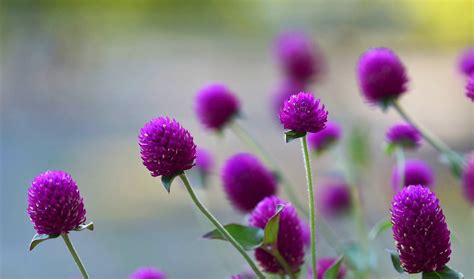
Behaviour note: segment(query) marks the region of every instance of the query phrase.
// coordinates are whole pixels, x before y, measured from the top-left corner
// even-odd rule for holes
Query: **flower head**
[[[205,127],[211,130],[220,130],[227,124],[238,114],[239,108],[239,101],[235,96],[225,85],[217,83],[212,83],[201,88],[197,94],[195,110],[198,118]]]
[[[200,170],[205,173],[209,173],[212,169],[214,165],[214,161],[211,153],[206,149],[201,148],[197,148],[196,151],[196,167]]]
[[[399,192],[392,201],[391,218],[393,234],[400,257],[401,264],[404,270],[409,273],[429,272],[442,270],[449,260],[451,252],[450,243],[450,233],[442,210],[436,195],[427,188],[420,185],[410,185]]]
[[[282,82],[275,92],[271,95],[271,103],[273,111],[278,115],[279,112],[286,100],[288,100],[291,96],[300,92],[303,92],[305,88],[305,83],[301,82],[302,81],[290,80],[284,80],[286,81]]]
[[[388,143],[393,144],[399,146],[403,148],[412,149],[416,148],[420,146],[420,142],[422,137],[420,133],[416,128],[411,125],[407,123],[397,123],[389,128],[386,134],[386,139]]]
[[[298,216],[295,208],[289,203],[275,196],[264,198],[258,205],[257,205],[250,215],[249,224],[255,227],[264,228],[268,221],[275,213],[278,205],[285,205],[285,206],[280,215],[279,228],[277,242],[277,248],[280,253],[294,272],[298,271],[304,261],[304,246],[302,234],[301,221]],[[276,273],[283,271],[283,267],[278,262],[272,255],[260,248],[254,251],[256,259],[265,272]]]
[[[129,279],[165,279],[167,278],[165,274],[158,269],[153,267],[142,267],[137,269],[134,273],[130,275]]]
[[[319,258],[317,262],[317,279],[323,279],[324,277],[324,273],[338,260],[335,258]],[[344,265],[341,265],[337,275],[336,279],[343,279],[348,271]],[[312,269],[309,269],[309,274],[307,278],[307,279],[311,279],[312,277]]]
[[[141,157],[146,168],[150,171],[152,176],[167,176],[174,175],[182,171],[192,168],[196,154],[196,146],[190,133],[182,127],[180,123],[173,119],[172,120],[166,117],[160,117],[152,120],[144,125],[139,134],[139,144],[141,151]]]
[[[253,155],[246,153],[238,153],[227,160],[222,170],[222,178],[224,190],[228,198],[234,207],[243,212],[250,212],[263,198],[276,194],[276,180],[270,171]]]
[[[406,91],[408,79],[403,65],[395,53],[387,48],[374,48],[368,50],[360,57],[358,65],[358,78],[360,87],[363,94],[368,102],[374,104],[389,102],[397,98]]]
[[[34,226],[38,234],[48,234],[53,235],[65,233],[75,229],[80,225],[86,221],[84,204],[78,188],[76,182],[72,179],[71,175],[63,171],[56,170],[54,171],[47,171],[35,177],[28,191],[28,206],[27,211]]]
[[[466,159],[466,163],[465,167],[463,171],[463,175],[462,180],[463,184],[464,194],[466,198],[470,203],[470,204],[474,206],[474,151],[470,151],[472,152],[468,154]]]
[[[309,133],[308,138],[309,147],[316,152],[319,153],[327,149],[341,138],[342,133],[342,129],[340,125],[334,122],[329,121],[324,129],[319,132],[315,133]]]
[[[474,102],[474,72],[469,78],[465,87],[466,89],[466,96],[469,98]]]
[[[280,121],[285,129],[286,129],[298,132],[307,132],[316,133],[324,129],[327,121],[328,113],[325,109],[324,105],[320,104],[320,100],[315,98],[312,94],[301,92],[291,96],[284,104],[280,111],[279,115]]]
[[[463,73],[468,76],[474,74],[474,46],[471,46],[462,51],[459,60],[459,70]]]
[[[410,159],[405,162],[404,171],[404,181],[403,186],[416,185],[421,185],[425,187],[431,188],[433,184],[434,180],[434,175],[432,170],[430,166],[425,162],[420,160],[414,159]],[[400,188],[400,173],[397,167],[394,167],[392,174],[392,187],[396,193]]]
[[[317,79],[323,70],[325,66],[321,52],[317,45],[305,34],[300,32],[288,32],[282,34],[276,39],[275,50],[277,58],[282,66],[283,69],[289,78],[296,80],[307,82],[308,81]]]
[[[346,183],[342,182],[330,182],[323,184],[318,193],[317,197],[319,206],[321,213],[327,217],[335,217],[341,215],[350,211],[352,205],[352,201],[350,189]]]

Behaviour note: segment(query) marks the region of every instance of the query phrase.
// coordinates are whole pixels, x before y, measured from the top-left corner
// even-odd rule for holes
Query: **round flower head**
[[[276,55],[288,77],[295,80],[304,81],[316,80],[324,68],[324,63],[323,58],[319,49],[306,34],[297,32],[289,32],[282,34],[277,38],[275,48]]]
[[[55,171],[47,171],[35,177],[28,191],[28,206],[27,211],[34,226],[38,234],[47,234],[54,235],[66,233],[73,230],[86,221],[84,204],[76,183],[68,173],[59,170]]]
[[[342,182],[331,182],[323,185],[318,192],[317,198],[320,210],[323,215],[327,217],[334,217],[342,215],[350,210],[352,206],[351,192],[349,186]]]
[[[320,104],[320,100],[315,98],[312,94],[301,92],[291,96],[284,104],[280,111],[279,115],[280,121],[285,129],[286,129],[298,132],[307,132],[316,133],[324,129],[327,121],[328,113],[325,109],[324,105]]]
[[[462,179],[463,183],[464,194],[466,198],[470,203],[470,204],[474,206],[474,151],[471,151],[471,153],[467,155],[467,158],[465,167],[463,171],[463,175]]]
[[[255,227],[264,228],[268,221],[275,213],[278,205],[285,205],[285,207],[280,214],[279,229],[277,241],[277,248],[280,253],[294,272],[298,271],[304,261],[304,245],[302,233],[301,222],[294,207],[285,201],[273,195],[262,200],[251,213],[249,221],[250,225]],[[272,255],[260,248],[254,251],[256,259],[265,272],[272,273],[277,273],[283,271],[283,267],[278,262]]]
[[[205,173],[209,173],[212,169],[214,165],[214,163],[212,155],[208,150],[201,148],[197,148],[196,153],[196,167],[200,170]]]
[[[474,46],[470,46],[464,50],[460,56],[459,61],[459,70],[465,74],[465,75],[469,76],[474,74]]]
[[[367,50],[360,58],[358,65],[358,75],[359,85],[363,94],[368,102],[373,104],[386,103],[397,98],[406,91],[406,86],[408,79],[403,65],[395,53],[386,48],[375,48]]]
[[[474,72],[469,78],[466,85],[466,96],[469,98],[474,102]]]
[[[137,269],[134,273],[130,275],[129,279],[165,279],[167,278],[165,274],[156,268],[152,267],[142,267]]]
[[[196,146],[190,133],[185,129],[175,119],[171,120],[165,117],[160,117],[152,120],[144,125],[139,134],[139,144],[141,151],[141,157],[146,168],[150,171],[152,176],[167,176],[174,175],[182,171],[189,169],[193,166],[196,152]]]
[[[212,83],[201,88],[197,94],[196,99],[196,105],[195,110],[198,118],[205,127],[211,130],[220,130],[233,119],[232,118],[238,114],[239,108],[239,101],[229,89],[225,85],[217,83]]]
[[[416,128],[409,124],[405,123],[399,123],[394,125],[389,128],[386,134],[386,139],[389,144],[393,144],[399,146],[403,148],[412,149],[419,147],[422,136]]]
[[[308,136],[308,141],[310,148],[316,152],[316,153],[320,153],[328,148],[339,140],[342,134],[342,129],[340,125],[334,122],[328,122],[324,129],[317,133],[310,133]]]
[[[391,216],[393,235],[400,258],[401,265],[406,272],[413,273],[437,271],[441,271],[450,259],[451,250],[450,245],[450,233],[442,210],[436,195],[427,188],[420,185],[410,185],[399,192],[392,201]]]
[[[404,182],[403,186],[414,185],[421,185],[425,187],[432,188],[434,180],[434,175],[432,170],[430,166],[426,162],[419,160],[414,159],[410,159],[405,162],[404,171]],[[398,168],[394,167],[392,174],[392,187],[396,193],[400,188],[400,174]]]
[[[324,273],[338,260],[335,258],[319,258],[317,262],[317,279],[323,279],[324,277]],[[337,275],[335,279],[342,279],[345,277],[347,270],[345,266],[341,265]],[[307,278],[307,279],[311,279],[312,277],[312,269],[309,269],[309,274]]]
[[[261,162],[253,155],[246,153],[239,153],[231,157],[226,161],[222,170],[222,178],[224,190],[227,196],[227,197],[234,207],[243,212],[250,212],[263,198],[276,194],[276,180],[270,171],[263,166]]]
[[[272,100],[271,101],[272,109],[276,114],[277,116],[284,103],[284,102],[290,98],[290,96],[291,96],[300,92],[304,91],[305,87],[305,84],[299,81],[291,80],[285,80],[285,81],[281,83],[279,87],[271,96]]]

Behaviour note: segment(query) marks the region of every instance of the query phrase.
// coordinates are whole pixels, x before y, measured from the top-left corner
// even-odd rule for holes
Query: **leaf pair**
[[[32,250],[41,243],[47,240],[52,239],[59,237],[59,234],[35,234],[33,238],[30,243],[29,249],[30,251]],[[91,231],[95,228],[93,222],[89,222],[91,223],[83,224],[79,225],[78,227],[73,230],[75,231],[81,231],[87,229]]]

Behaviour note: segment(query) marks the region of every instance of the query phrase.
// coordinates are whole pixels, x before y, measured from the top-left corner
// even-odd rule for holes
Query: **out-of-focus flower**
[[[462,178],[464,194],[466,198],[470,203],[473,207],[474,205],[474,151],[470,151],[472,152],[467,155],[466,162],[466,164],[463,172],[463,176]]]
[[[403,148],[409,149],[413,149],[419,147],[422,137],[418,130],[410,124],[406,123],[397,123],[389,128],[386,134],[386,139],[388,143],[396,145]]]
[[[282,34],[277,38],[275,46],[276,55],[284,71],[290,79],[306,82],[318,79],[325,66],[323,57],[319,48],[306,34],[299,32],[288,32]]]
[[[311,231],[310,226],[308,222],[304,220],[301,220],[302,236],[305,249],[309,249],[311,246]]]
[[[144,125],[139,134],[139,144],[141,151],[141,157],[146,168],[150,171],[152,176],[170,176],[193,167],[196,154],[196,146],[190,133],[182,127],[180,123],[175,120],[171,120],[166,117],[160,117],[152,120]]]
[[[421,160],[414,159],[410,159],[405,162],[404,171],[404,181],[403,186],[416,185],[421,185],[425,187],[432,188],[434,180],[434,175],[432,170],[430,166],[425,162]],[[397,167],[394,167],[392,174],[392,186],[395,192],[399,190],[401,185],[400,180],[400,173]]]
[[[474,74],[474,46],[471,46],[465,49],[464,49],[460,56],[459,61],[459,70],[463,73],[468,76],[470,76]]]
[[[317,279],[323,279],[324,277],[324,273],[338,260],[335,258],[320,258],[317,262]],[[337,275],[335,279],[341,279],[345,278],[347,271],[345,265],[341,265]],[[307,279],[312,279],[312,269],[309,269],[309,271]]]
[[[277,116],[285,101],[288,100],[291,95],[294,95],[305,90],[306,85],[302,82],[294,80],[284,80],[286,81],[282,82],[275,92],[271,95],[271,100],[272,110]]]
[[[329,183],[322,184],[318,193],[316,197],[318,199],[318,203],[320,211],[324,216],[329,217],[334,217],[342,215],[350,211],[352,204],[351,192],[349,187],[346,183],[342,182],[327,182]]]
[[[139,267],[134,273],[130,275],[129,279],[165,279],[167,278],[165,274],[166,273],[164,273],[158,269],[153,267]]]
[[[406,73],[405,68],[395,53],[391,50],[387,48],[374,48],[368,50],[360,57],[357,70],[358,74],[359,85],[364,96],[369,103],[376,104],[386,104],[396,99],[402,94],[406,92],[408,79]]]
[[[217,83],[214,83],[207,85],[200,89],[197,94],[195,104],[195,110],[198,118],[203,125],[205,127],[211,130],[220,130],[234,118],[238,114],[240,105],[238,100],[236,97],[225,85]]]
[[[246,153],[238,153],[227,160],[222,170],[222,178],[224,190],[229,200],[234,207],[243,212],[250,212],[263,198],[276,194],[276,180],[270,171],[253,155]]]
[[[328,113],[325,109],[324,105],[321,104],[319,99],[316,99],[312,94],[302,92],[291,96],[284,104],[280,111],[279,118],[284,128],[290,130],[298,132],[309,132],[316,133],[324,129],[327,121]]]
[[[312,133],[308,134],[308,142],[311,149],[317,153],[320,153],[329,148],[334,144],[341,138],[342,134],[342,130],[341,126],[337,123],[329,121],[324,129],[316,133]]]
[[[474,103],[474,72],[469,78],[466,85],[466,93],[465,93],[468,98],[470,98]]]
[[[76,183],[70,175],[63,171],[55,170],[53,171],[47,171],[35,177],[28,191],[28,206],[27,211],[34,226],[38,234],[44,234],[55,235],[68,233],[69,231],[73,230],[86,221],[86,212],[83,201]]]
[[[264,228],[268,221],[275,213],[278,205],[284,205],[285,207],[280,214],[279,229],[277,241],[277,249],[289,265],[293,272],[297,272],[304,262],[304,245],[302,233],[301,222],[294,207],[285,201],[275,196],[264,198],[258,205],[257,205],[250,215],[249,224],[255,227]],[[283,271],[283,268],[273,256],[261,248],[255,250],[255,257],[265,272],[272,273],[277,273]]]
[[[400,259],[401,265],[406,272],[411,273],[441,271],[449,261],[451,252],[450,243],[450,233],[442,210],[436,195],[427,188],[420,185],[410,185],[396,194],[392,202],[391,217],[393,236],[395,240]]]
[[[211,152],[206,149],[197,147],[196,152],[196,168],[203,172],[204,173],[210,173],[214,165],[214,161]]]

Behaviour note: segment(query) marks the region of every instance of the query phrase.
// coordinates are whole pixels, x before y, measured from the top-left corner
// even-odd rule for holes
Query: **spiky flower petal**
[[[300,92],[300,93],[291,96],[284,104],[280,111],[279,118],[284,128],[290,130],[298,132],[307,132],[316,133],[324,129],[327,121],[328,113],[325,109],[324,105],[320,104],[320,100],[315,98],[311,93]]]

